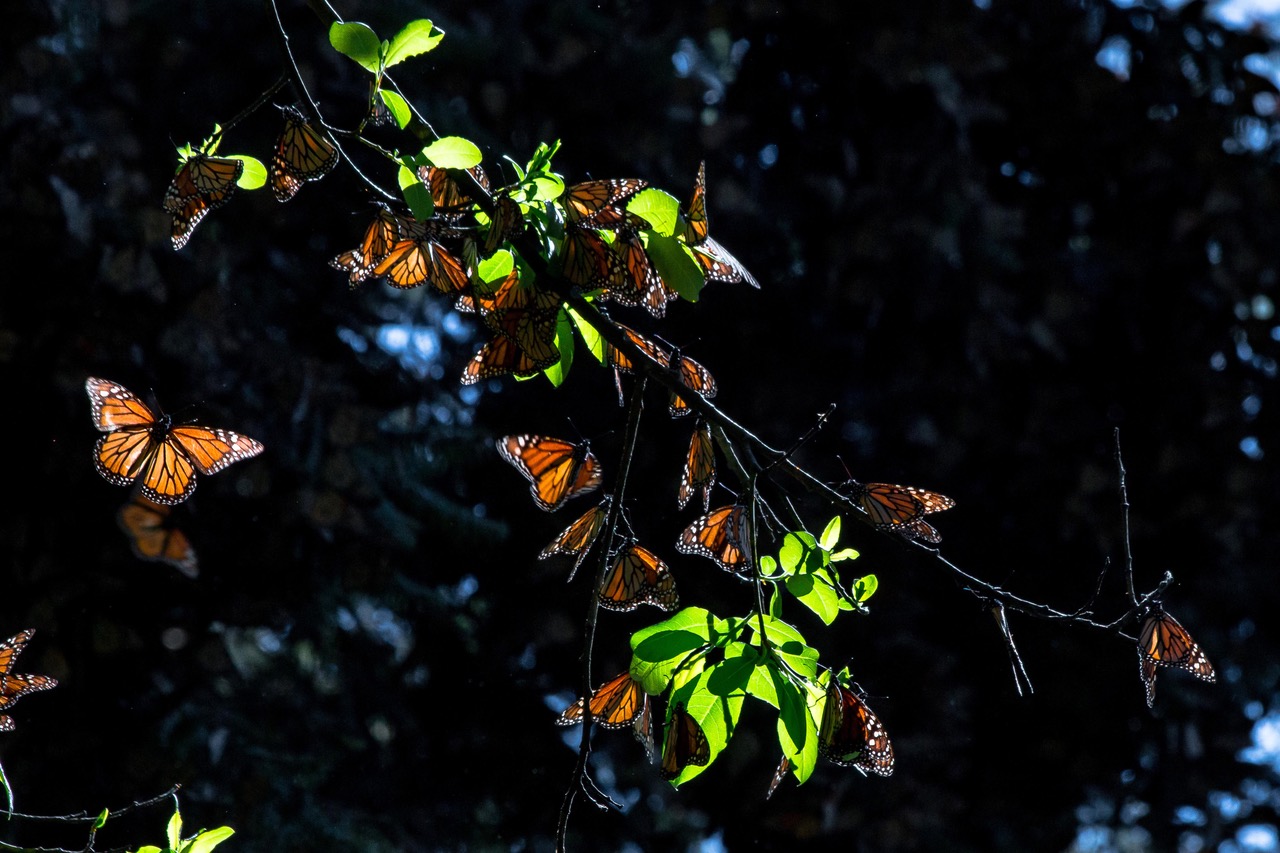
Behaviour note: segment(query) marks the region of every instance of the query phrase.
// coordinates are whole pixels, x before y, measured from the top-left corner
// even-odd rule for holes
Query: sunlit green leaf
[[[386,51],[385,67],[390,68],[408,58],[425,53],[435,48],[440,42],[444,35],[443,31],[434,29],[431,20],[420,19],[411,22],[392,38]]]
[[[477,266],[477,275],[481,281],[490,283],[504,280],[514,268],[514,258],[511,252],[505,249],[499,249],[488,258],[480,260]]]
[[[557,175],[542,175],[533,180],[534,189],[532,200],[537,201],[552,201],[564,194],[565,184],[562,178]]]
[[[5,792],[6,799],[8,806],[8,811],[11,815],[14,810],[14,799],[12,790],[4,773],[2,765],[0,765],[0,786],[2,786]]]
[[[688,765],[671,783],[677,787],[700,774],[712,765],[731,737],[740,715],[743,698],[741,692],[725,696],[717,696],[707,688],[706,683],[712,670],[708,670],[674,690],[668,703],[668,711],[678,703],[684,703],[687,712],[701,727],[708,740],[710,759],[705,766]]]
[[[415,218],[422,222],[430,219],[433,214],[434,206],[430,190],[419,178],[416,171],[401,165],[397,173],[397,179],[402,195]]]
[[[862,603],[869,599],[878,589],[878,580],[876,575],[870,574],[858,579],[853,585],[853,595],[858,602]]]
[[[379,89],[378,93],[395,120],[399,128],[403,129],[408,125],[412,117],[412,109],[406,100],[397,92]]]
[[[819,542],[822,547],[827,550],[832,550],[839,540],[841,529],[841,517],[835,516],[830,521],[819,538]]]
[[[544,373],[555,387],[559,387],[567,377],[572,365],[574,353],[574,338],[572,325],[567,316],[565,310],[561,309],[557,318],[556,344],[561,356],[560,361],[546,369]]]
[[[650,233],[646,245],[646,250],[653,264],[665,283],[687,301],[697,302],[704,281],[704,273],[682,242],[673,237]]]
[[[365,24],[357,22],[333,23],[329,31],[330,44],[340,53],[347,56],[372,73],[379,72],[381,41],[373,30]]]
[[[786,582],[787,588],[797,599],[821,618],[825,624],[830,625],[838,615],[840,596],[833,587],[825,569],[820,569],[816,571],[788,578]]]
[[[651,187],[641,191],[631,198],[625,207],[628,211],[639,216],[648,222],[652,232],[658,235],[669,237],[673,234],[678,215],[679,203],[673,196],[661,190]]]
[[[194,838],[189,841],[181,853],[207,853],[234,834],[234,830],[226,826],[215,829],[202,831]]]
[[[422,153],[435,167],[444,168],[469,169],[481,164],[482,152],[474,143],[462,137],[450,136],[437,139],[422,149]]]
[[[92,827],[95,831],[102,828],[106,824],[109,817],[109,809],[105,808],[99,813]]]
[[[808,646],[800,632],[788,623],[766,615],[763,620],[766,634],[773,648],[792,670],[804,677],[811,678],[816,676],[818,651]],[[751,628],[756,625],[756,620],[752,620]]]
[[[713,695],[724,696],[744,691],[752,672],[755,668],[758,660],[758,654],[754,648],[737,642],[726,647],[726,656],[724,660],[708,668],[707,688]],[[737,653],[731,655],[731,650]]]
[[[781,588],[774,583],[769,603],[768,614],[775,619],[781,618],[782,612],[782,603]]]
[[[831,561],[835,562],[853,559],[857,559],[860,555],[859,552],[851,548],[846,548],[831,554]]]
[[[589,351],[600,363],[604,364],[605,343],[596,328],[589,323],[570,307],[568,311]]]
[[[168,822],[166,831],[168,843],[170,848],[176,850],[181,842],[181,833],[182,821],[179,809],[175,805],[175,811]]]

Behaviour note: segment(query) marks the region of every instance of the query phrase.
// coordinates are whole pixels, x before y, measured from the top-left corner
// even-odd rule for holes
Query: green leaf
[[[819,539],[820,546],[830,552],[838,542],[841,530],[841,518],[838,516],[833,517],[824,530]]]
[[[769,604],[768,615],[776,619],[781,618],[782,612],[782,601],[781,590],[779,586],[774,583]]]
[[[104,808],[97,817],[93,825],[95,831],[102,828],[107,822],[109,815],[109,809]]]
[[[566,187],[562,178],[557,175],[543,175],[533,179],[534,192],[531,201],[552,201],[562,196]]]
[[[834,553],[831,556],[831,561],[835,562],[853,559],[857,559],[860,555],[859,552],[851,548],[846,548]]]
[[[689,765],[670,783],[677,787],[702,773],[712,765],[731,737],[740,715],[743,698],[741,692],[725,696],[717,696],[707,689],[706,683],[712,673],[713,667],[673,691],[668,704],[668,712],[677,703],[684,702],[687,711],[701,727],[707,738],[709,749],[709,762],[703,766]]]
[[[633,642],[633,654],[636,659],[649,662],[659,662],[674,661],[692,651],[706,645],[706,640],[694,632],[682,629],[658,632],[638,642]]]
[[[329,31],[330,44],[340,53],[349,57],[371,73],[378,73],[380,66],[381,41],[373,30],[365,24],[357,22],[333,23]]]
[[[245,190],[255,190],[265,185],[267,178],[267,170],[263,163],[258,159],[249,155],[241,154],[229,154],[225,155],[217,155],[231,159],[237,159],[242,161],[243,165],[242,173],[237,182],[238,187]]]
[[[862,603],[869,599],[876,591],[878,587],[878,580],[875,574],[870,574],[858,579],[853,585],[853,594],[858,603]]]
[[[704,275],[701,267],[693,258],[682,242],[673,237],[649,233],[646,240],[646,250],[655,267],[665,283],[687,301],[696,302],[704,282]]]
[[[766,555],[762,555],[759,562],[761,574],[765,577],[771,577],[778,572],[779,568],[776,560],[772,556]]]
[[[589,350],[596,360],[603,364],[605,360],[605,342],[597,330],[574,310],[569,307],[568,312]]]
[[[816,678],[818,651],[808,646],[800,632],[788,623],[767,615],[763,620],[766,634],[775,651],[793,671],[806,678]],[[753,619],[750,625],[754,628],[758,621]]]
[[[654,188],[648,188],[639,192],[628,201],[626,209],[646,220],[649,224],[652,231],[658,235],[668,237],[672,236],[678,216],[679,201],[664,191]]]
[[[10,815],[10,820],[14,809],[14,799],[13,792],[4,773],[2,765],[0,765],[0,785],[4,789],[8,806],[7,810]]]
[[[399,93],[379,88],[378,94],[396,121],[398,127],[402,129],[408,125],[412,117],[412,110],[409,104]]]
[[[390,68],[411,57],[428,52],[436,47],[444,36],[443,31],[434,30],[431,20],[421,19],[410,22],[392,38],[386,51],[385,68]]]
[[[573,363],[574,347],[574,338],[572,326],[564,309],[560,309],[557,320],[556,344],[560,352],[561,359],[556,363],[545,369],[544,373],[555,387],[559,387],[567,377]]]
[[[181,841],[181,831],[182,821],[180,812],[176,805],[176,796],[175,798],[175,810],[167,825],[167,838],[170,849],[177,850]]]
[[[474,143],[462,137],[452,136],[438,139],[423,148],[421,153],[436,167],[443,168],[470,169],[481,163],[482,153]]]
[[[477,266],[477,275],[481,281],[488,283],[500,282],[508,276],[514,267],[514,257],[511,252],[505,249],[499,249],[489,258],[481,260]]]
[[[750,677],[758,662],[758,654],[754,648],[741,643],[735,643],[726,647],[726,656],[724,660],[708,668],[707,689],[716,696],[726,696],[744,691]]]
[[[146,845],[139,848],[133,853],[165,853],[162,849],[153,845]]]
[[[415,171],[401,165],[397,173],[397,179],[402,195],[415,218],[424,222],[432,217],[434,210],[433,200],[429,189],[418,177]]]
[[[821,618],[825,624],[830,625],[838,614],[840,597],[825,569],[819,569],[818,571],[795,576],[786,580],[787,588],[797,599]]]
[[[203,831],[187,842],[181,853],[207,853],[234,834],[234,830],[226,825],[216,829]]]

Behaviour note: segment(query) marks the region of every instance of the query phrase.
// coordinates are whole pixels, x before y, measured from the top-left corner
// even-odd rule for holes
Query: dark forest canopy
[[[1276,831],[1274,755],[1236,759],[1276,708],[1275,563],[1277,280],[1276,88],[1268,72],[1269,34],[1220,24],[1212,4],[991,3],[466,5],[353,2],[336,10],[385,34],[425,16],[447,34],[437,49],[396,71],[399,86],[439,133],[474,139],[500,183],[543,142],[562,141],[554,166],[569,179],[639,177],[684,201],[704,159],[711,231],[762,284],[708,286],[697,303],[673,302],[660,324],[636,308],[614,316],[672,342],[715,373],[718,406],[776,447],[789,447],[833,403],[832,418],[794,457],[822,479],[921,484],[957,501],[938,521],[944,556],[977,577],[1070,612],[1087,602],[1108,563],[1095,608],[1103,622],[1125,612],[1124,534],[1113,431],[1123,443],[1134,575],[1144,591],[1174,573],[1164,601],[1214,662],[1216,685],[1163,669],[1154,709],[1147,709],[1132,644],[1110,633],[1009,614],[1035,693],[1019,698],[992,615],[930,556],[846,518],[842,542],[880,582],[868,617],[822,622],[788,611],[836,669],[848,660],[892,738],[897,764],[890,779],[827,764],[763,801],[778,752],[774,716],[749,706],[727,750],[698,778],[674,791],[625,731],[596,731],[591,767],[626,815],[575,808],[570,849],[668,849],[715,837],[729,849],[785,849],[820,840],[868,850],[1173,848]],[[283,206],[268,191],[242,192],[207,217],[177,253],[162,199],[176,167],[175,150],[240,112],[281,75],[283,53],[268,6],[258,3],[62,5],[19,2],[6,26],[0,204],[14,272],[0,299],[0,359],[12,396],[8,426],[14,496],[0,526],[6,569],[0,636],[37,628],[18,669],[61,682],[18,706],[0,757],[22,813],[64,814],[150,798],[178,783],[187,828],[234,826],[224,850],[351,849],[550,849],[579,734],[554,720],[578,692],[587,581],[537,553],[588,505],[544,515],[493,444],[513,432],[588,437],[611,470],[626,427],[612,376],[581,350],[567,382],[457,382],[483,331],[436,294],[370,282],[356,290],[327,261],[357,243],[370,215],[367,187],[345,164]],[[211,477],[175,512],[200,559],[197,578],[135,557],[115,518],[128,493],[97,476],[84,384],[106,376],[181,417],[244,431],[267,450]],[[740,613],[747,586],[673,544],[699,508],[678,509],[675,494],[692,424],[668,419],[655,392],[632,471],[628,514],[677,576],[682,602]],[[355,126],[368,96],[368,75],[328,47],[325,25],[303,4],[279,7],[308,90],[335,126]],[[600,616],[594,683],[628,667],[630,635],[666,615],[646,609]],[[270,104],[238,125],[229,149],[268,159],[281,117]],[[98,849],[159,841],[163,808],[108,823]],[[0,834],[9,844],[84,846],[82,830],[13,821]],[[802,517],[816,536],[833,511],[801,500]],[[732,502],[737,485],[724,471],[711,507]]]

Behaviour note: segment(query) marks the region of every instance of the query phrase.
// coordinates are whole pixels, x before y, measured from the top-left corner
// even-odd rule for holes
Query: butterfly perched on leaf
[[[546,436],[521,434],[505,436],[497,441],[497,448],[501,456],[518,470],[531,484],[530,490],[536,504],[545,511],[554,511],[570,498],[585,494],[598,488],[604,480],[599,460],[590,450],[586,442],[578,444]]]
[[[1180,668],[1207,682],[1216,682],[1215,670],[1198,644],[1180,623],[1156,604],[1149,609],[1144,618],[1137,642],[1140,664],[1140,675],[1144,685],[1147,705],[1153,708],[1157,669],[1162,666]]]
[[[373,220],[366,229],[360,245],[354,249],[343,252],[330,260],[329,265],[338,270],[348,273],[349,286],[353,289],[372,276],[374,267],[388,255],[398,239],[399,231],[399,217],[387,206],[379,203]]]
[[[648,186],[646,181],[638,179],[606,179],[586,181],[567,187],[561,197],[568,224],[583,228],[612,230],[621,227],[643,228],[649,225],[644,220],[626,211],[625,204],[634,195]]]
[[[604,578],[598,597],[601,606],[615,611],[632,611],[642,604],[651,604],[667,612],[678,608],[679,600],[674,578],[666,564],[650,550],[632,542],[619,551],[611,568]]]
[[[168,414],[157,414],[132,392],[117,383],[90,376],[85,385],[91,406],[91,414],[95,427],[106,434],[97,441],[94,458],[97,470],[108,481],[117,485],[139,484],[142,496],[158,504],[173,505],[186,500],[196,488],[196,473],[209,474],[215,473],[238,461],[258,455],[264,448],[260,442],[236,432],[191,424],[175,424]]]
[[[698,721],[688,712],[684,703],[676,703],[671,710],[664,739],[660,768],[662,778],[669,781],[677,778],[687,766],[706,766],[710,759],[710,746],[706,735]]]
[[[753,563],[746,510],[744,506],[735,504],[717,509],[695,519],[681,534],[676,544],[676,550],[682,553],[704,556],[714,561],[725,570],[748,579],[752,577]]]
[[[858,505],[868,516],[877,529],[897,533],[907,538],[938,544],[941,540],[941,536],[934,527],[925,520],[923,516],[955,507],[955,500],[939,493],[914,487],[883,483],[860,483],[855,480],[848,480],[842,486],[848,497]]]
[[[682,473],[678,494],[678,507],[683,509],[698,489],[702,489],[704,512],[708,510],[712,490],[716,480],[715,457],[710,425],[704,421],[700,421],[695,427]]]
[[[626,280],[627,270],[624,260],[595,230],[571,225],[567,227],[558,253],[560,274],[567,280],[587,290],[608,289],[619,286]]]
[[[627,672],[623,672],[603,684],[593,693],[589,705],[593,722],[607,729],[619,729],[631,726],[635,736],[650,757],[653,753],[652,716],[650,699],[640,683]],[[584,710],[583,701],[580,697],[562,712],[556,720],[558,725],[567,726],[582,722]]]
[[[472,385],[482,380],[507,375],[525,378],[534,376],[560,361],[560,352],[542,359],[535,359],[519,347],[512,338],[502,335],[497,335],[483,345],[467,364],[460,378],[462,385]]]
[[[269,168],[269,181],[275,198],[280,202],[286,202],[293,198],[305,182],[320,180],[335,167],[339,159],[339,151],[326,137],[312,126],[297,107],[290,105],[281,107],[285,120],[285,125],[277,140],[276,146]]]
[[[135,496],[117,512],[117,522],[128,538],[132,550],[139,559],[150,561],[162,562],[175,568],[188,577],[195,579],[198,575],[198,562],[196,554],[187,536],[170,522],[171,506],[154,502],[140,494]]]
[[[850,766],[885,777],[892,775],[895,762],[893,748],[883,724],[866,703],[860,691],[841,684],[833,672],[827,690],[819,731],[818,755],[840,766]]]
[[[454,230],[431,222],[421,222],[408,215],[397,217],[397,236],[386,255],[371,268],[370,276],[384,276],[389,284],[402,289],[414,288],[429,281],[440,293],[453,294],[466,290],[470,283],[470,275],[462,261],[442,245],[437,239]]]
[[[649,256],[639,233],[632,229],[621,229],[612,247],[621,257],[626,272],[619,281],[608,287],[602,297],[630,308],[642,304],[654,318],[664,318],[667,303],[678,298],[678,293],[665,283]]]
[[[428,186],[434,207],[442,212],[453,212],[473,203],[473,189],[458,178],[448,169],[427,165],[418,168],[418,177]],[[484,190],[489,191],[490,181],[488,175],[480,165],[476,165],[467,171]]]
[[[607,496],[602,502],[585,513],[571,524],[539,553],[538,559],[546,559],[556,554],[576,557],[568,579],[572,579],[603,527],[606,520],[607,512],[611,498]]]
[[[732,284],[745,282],[758,290],[760,284],[730,252],[709,236],[705,194],[705,160],[699,166],[694,189],[689,204],[681,210],[677,234],[693,252],[694,258],[702,268],[706,280]]]
[[[196,227],[208,213],[224,205],[234,192],[244,170],[244,163],[242,159],[216,157],[199,150],[187,155],[178,168],[166,190],[162,208],[172,216],[171,240],[175,250],[184,248]]]
[[[13,667],[17,658],[34,634],[34,629],[26,629],[0,644],[0,711],[7,710],[15,704],[21,697],[30,693],[48,690],[57,686],[57,680],[51,677],[42,675],[13,674]],[[14,721],[8,715],[0,715],[0,732],[12,731],[15,726]]]
[[[536,284],[524,282],[516,265],[501,282],[477,284],[472,290],[471,299],[487,327],[492,331],[509,338],[534,362],[548,364],[560,360],[560,351],[556,344],[556,330],[561,307],[561,299],[556,293],[539,288]]]

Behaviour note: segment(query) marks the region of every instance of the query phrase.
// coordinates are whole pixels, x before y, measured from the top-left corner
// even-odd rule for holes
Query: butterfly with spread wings
[[[295,105],[281,107],[285,120],[285,125],[277,140],[276,148],[269,166],[269,181],[275,198],[280,202],[287,202],[295,196],[305,182],[320,180],[335,167],[339,159],[338,149],[321,133],[314,128]]]
[[[615,611],[631,611],[643,604],[651,604],[666,612],[678,608],[679,600],[674,578],[666,564],[651,551],[634,542],[630,542],[620,550],[599,591],[598,599],[601,606]]]
[[[650,700],[639,681],[625,671],[603,684],[593,693],[590,702],[592,721],[608,729],[619,729],[631,726],[635,736],[650,757],[654,751],[652,728],[652,716]],[[563,726],[575,725],[582,721],[584,709],[583,700],[579,698],[562,712],[556,720],[557,724]]]
[[[833,671],[827,690],[819,731],[819,755],[840,766],[850,766],[885,777],[892,775],[895,763],[892,745],[883,724],[866,703],[861,692],[841,684]]]
[[[940,533],[922,517],[955,507],[955,500],[939,493],[914,487],[883,483],[861,483],[852,479],[845,482],[841,488],[847,490],[846,494],[866,513],[877,529],[897,533],[907,538],[936,544],[941,541]]]
[[[540,359],[535,359],[518,346],[513,339],[504,335],[497,335],[483,345],[467,364],[460,378],[461,385],[473,385],[482,380],[507,375],[525,378],[534,376],[560,361],[560,355],[558,349],[553,355]]]
[[[374,219],[366,229],[359,247],[344,252],[333,258],[329,263],[332,268],[348,273],[349,286],[353,290],[373,275],[373,268],[388,255],[397,241],[399,232],[399,217],[387,206],[379,203]]]
[[[671,363],[676,368],[681,384],[693,391],[706,400],[715,397],[718,391],[717,383],[708,370],[699,363],[683,355],[677,350],[671,355]],[[688,415],[692,410],[684,398],[674,393],[669,393],[669,412],[674,418]]]
[[[224,205],[231,198],[244,171],[244,161],[240,159],[216,157],[197,151],[187,156],[179,166],[166,190],[162,208],[172,216],[171,238],[174,249],[179,250],[185,246],[197,226],[208,213]]]
[[[706,766],[710,759],[710,745],[705,733],[696,719],[688,712],[684,703],[676,703],[672,708],[665,735],[660,767],[660,773],[663,779],[670,781],[678,777],[687,766]]]
[[[497,448],[501,456],[518,470],[531,484],[530,490],[536,504],[545,511],[554,511],[563,505],[566,500],[596,490],[604,480],[599,460],[590,450],[587,441],[577,444],[560,439],[545,436],[522,434],[505,436],[497,441]]]
[[[539,553],[538,559],[546,559],[557,554],[575,557],[574,565],[567,580],[571,581],[603,527],[605,523],[611,496],[606,496],[602,502],[585,513],[571,524]]]
[[[681,534],[676,544],[677,552],[707,557],[715,562],[725,570],[746,579],[753,578],[753,564],[746,511],[744,506],[735,504],[717,509],[695,519]]]
[[[706,280],[732,284],[745,282],[758,290],[760,284],[731,253],[709,235],[705,196],[705,161],[700,163],[693,193],[688,206],[681,210],[677,234],[692,251],[695,259],[702,269]]]
[[[1161,666],[1180,668],[1207,682],[1216,682],[1216,672],[1199,645],[1179,622],[1170,615],[1158,603],[1149,608],[1143,621],[1137,642],[1140,661],[1140,674],[1144,685],[1147,705],[1153,708],[1157,668]]]
[[[57,686],[57,680],[46,675],[13,674],[12,669],[17,658],[34,634],[34,629],[26,629],[0,644],[0,710],[9,710],[21,697],[30,693],[48,690]],[[6,715],[0,715],[0,732],[12,731],[15,726],[13,719]]]
[[[683,509],[696,491],[702,489],[704,512],[708,511],[711,493],[716,481],[715,455],[710,426],[706,421],[700,421],[695,427],[682,473],[678,494],[678,507]]]
[[[678,298],[678,293],[666,284],[652,262],[639,233],[633,229],[620,229],[612,247],[621,256],[626,273],[619,282],[605,290],[603,297],[624,306],[631,307],[642,304],[654,318],[664,318],[667,303]]]
[[[639,179],[605,179],[586,181],[567,187],[561,198],[564,207],[567,223],[582,228],[613,230],[622,227],[644,228],[649,226],[644,220],[626,211],[625,205],[634,195],[648,186],[646,181]]]
[[[384,276],[390,285],[403,289],[411,289],[429,281],[440,293],[453,294],[465,291],[470,283],[470,274],[462,261],[438,242],[437,238],[457,230],[431,222],[421,222],[408,215],[398,217],[397,238],[386,255],[374,265],[369,274],[375,276]]]
[[[561,357],[556,343],[556,331],[561,308],[561,298],[553,292],[539,288],[536,284],[523,282],[518,265],[501,282],[476,285],[472,290],[471,299],[487,327],[492,331],[509,338],[534,362],[554,363]]]
[[[453,212],[473,203],[472,189],[452,174],[450,170],[429,165],[418,167],[418,176],[428,187],[431,194],[434,208],[446,212]],[[490,189],[490,181],[488,175],[479,164],[467,171],[485,191]]]
[[[164,563],[177,569],[183,574],[192,579],[198,577],[198,563],[196,554],[187,536],[170,522],[171,506],[160,504],[137,494],[117,512],[117,522],[128,538],[132,550],[139,559]]]
[[[85,385],[91,406],[91,414],[95,427],[106,434],[97,441],[94,458],[97,471],[115,485],[128,485],[136,481],[143,496],[157,504],[173,505],[186,500],[196,488],[196,473],[213,474],[238,461],[258,455],[264,448],[260,442],[236,432],[191,424],[174,424],[170,415],[155,413],[135,394],[117,383],[90,376]]]

